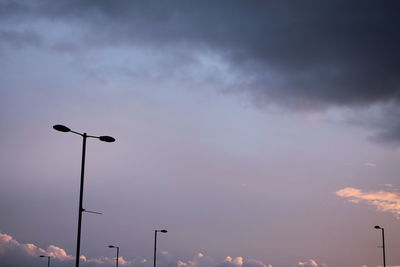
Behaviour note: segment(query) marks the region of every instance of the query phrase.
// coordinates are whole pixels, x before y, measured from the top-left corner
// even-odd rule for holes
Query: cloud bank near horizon
[[[43,266],[43,259],[38,257],[41,255],[50,256],[51,258],[51,265],[60,267],[69,266],[75,262],[75,257],[69,254],[63,249],[55,245],[51,245],[46,249],[41,248],[31,243],[24,244],[17,241],[11,235],[0,233],[0,261],[7,266],[11,267],[16,266]],[[105,257],[88,259],[87,257],[81,255],[81,259],[83,266],[91,267],[98,266],[114,266],[115,260],[111,258]],[[119,261],[121,265],[128,265],[132,263],[127,261],[123,257],[119,257]]]
[[[41,248],[32,243],[24,244],[19,242],[8,234],[0,233],[0,261],[8,267],[27,266],[38,267],[43,266],[43,259],[38,256],[43,255],[51,256],[51,266],[60,267],[64,267],[69,266],[74,263],[75,257],[69,254],[63,249],[57,246],[51,245],[46,249]],[[274,266],[270,264],[265,264],[259,260],[251,259],[246,259],[240,256],[236,257],[227,256],[223,262],[217,262],[213,259],[201,253],[197,253],[192,259],[186,261],[179,259],[175,256],[163,250],[158,258],[158,266],[181,267],[270,267]],[[88,258],[81,255],[81,265],[85,267],[110,267],[115,266],[115,258],[104,257],[94,258]],[[153,263],[147,259],[138,257],[129,261],[120,256],[119,264],[126,267],[151,267]],[[306,261],[300,261],[292,266],[301,267],[327,267],[328,265],[322,264],[318,264],[316,260],[311,259]]]
[[[131,50],[162,51],[164,66],[153,67],[152,72],[163,71],[180,73],[197,80],[200,72],[197,67],[205,62],[212,66],[211,74],[202,77],[204,83],[211,81],[220,90],[227,92],[238,92],[249,95],[258,106],[275,105],[292,110],[318,111],[334,107],[342,107],[354,109],[376,106],[380,107],[375,117],[363,118],[367,124],[377,130],[376,139],[400,142],[400,123],[397,118],[400,111],[400,56],[396,49],[400,46],[400,37],[397,30],[400,25],[398,14],[400,3],[394,2],[360,1],[338,1],[326,3],[315,1],[294,3],[287,1],[272,2],[258,1],[247,2],[239,1],[205,1],[190,3],[178,0],[165,2],[153,1],[140,2],[132,1],[121,1],[111,3],[107,1],[26,1],[10,0],[0,3],[1,20],[4,26],[0,30],[0,48],[14,46],[19,47],[27,45],[47,47],[62,53],[72,53],[81,50],[116,48]],[[48,25],[55,23],[69,33],[74,32],[74,38],[64,38]],[[195,69],[192,73],[187,72],[188,64]],[[133,71],[127,71],[126,75],[131,75]]]

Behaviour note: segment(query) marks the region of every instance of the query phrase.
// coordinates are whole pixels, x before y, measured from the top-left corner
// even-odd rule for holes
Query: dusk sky
[[[116,137],[115,144],[88,138],[87,146],[84,197],[84,208],[104,214],[83,214],[81,251],[83,267],[115,267],[115,251],[107,245],[120,246],[120,267],[152,267],[154,229],[167,229],[168,233],[158,235],[158,267],[382,267],[381,231],[373,226],[378,225],[385,228],[387,266],[400,266],[400,1],[289,1],[233,0],[203,1],[19,0],[0,0],[0,267],[46,267],[47,261],[38,255],[51,255],[51,267],[75,266],[76,241],[82,138],[74,134],[54,131],[52,125],[63,124],[78,132]]]

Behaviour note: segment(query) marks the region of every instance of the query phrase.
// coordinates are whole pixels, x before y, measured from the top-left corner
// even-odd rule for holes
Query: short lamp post
[[[39,257],[43,258],[47,258],[47,266],[50,267],[50,256],[40,255]]]
[[[79,213],[78,220],[77,241],[76,258],[76,262],[75,267],[79,267],[80,252],[81,230],[82,218],[82,214],[85,210],[86,211],[83,207],[83,198],[84,176],[85,163],[86,143],[86,139],[89,138],[95,138],[108,143],[114,142],[115,140],[113,137],[109,136],[95,136],[87,135],[87,133],[81,133],[74,131],[63,125],[54,125],[53,128],[58,131],[63,132],[70,132],[79,135],[83,138],[82,158],[81,167],[80,192],[79,197]],[[95,213],[97,212],[92,212]]]
[[[386,267],[385,251],[385,241],[384,228],[377,225],[375,226],[374,227],[374,228],[379,230],[379,228],[382,232],[382,241],[383,257],[383,267]]]
[[[110,245],[107,247],[112,248],[116,248],[116,267],[118,267],[119,255],[119,247],[118,246]]]
[[[157,232],[166,233],[169,231],[165,230],[155,230],[154,245],[154,267],[156,267],[156,257],[157,241]]]

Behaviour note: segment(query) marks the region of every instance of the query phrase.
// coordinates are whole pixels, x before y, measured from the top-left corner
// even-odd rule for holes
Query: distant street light
[[[47,266],[50,267],[50,256],[40,255],[39,257],[43,258],[47,258],[47,262],[48,262]]]
[[[96,138],[102,141],[107,142],[113,142],[116,140],[112,137],[108,136],[95,136],[87,135],[87,133],[81,133],[74,131],[63,125],[54,125],[53,128],[58,131],[63,132],[71,132],[78,135],[82,136],[83,140],[82,156],[81,171],[80,187],[79,204],[78,228],[77,235],[77,243],[76,258],[76,262],[75,267],[79,267],[80,250],[81,232],[82,214],[85,210],[83,207],[83,197],[84,177],[85,161],[86,143],[86,139],[89,138]],[[93,212],[91,213],[95,213],[97,212]]]
[[[107,247],[112,248],[116,248],[117,253],[116,262],[116,267],[118,267],[119,253],[119,247],[118,246],[110,245]]]
[[[157,232],[165,233],[169,232],[166,230],[155,230],[155,234],[154,245],[154,267],[156,267],[156,256],[157,240]]]
[[[373,227],[376,229],[381,229],[382,231],[382,241],[383,257],[383,267],[386,267],[385,252],[385,243],[384,228],[377,225]]]

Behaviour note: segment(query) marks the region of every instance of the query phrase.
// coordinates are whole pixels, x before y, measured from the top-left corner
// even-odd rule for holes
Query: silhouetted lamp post
[[[50,256],[40,255],[39,257],[43,258],[47,258],[47,264],[48,262],[47,266],[50,267]]]
[[[155,234],[154,245],[154,267],[156,267],[156,256],[157,240],[157,232],[165,233],[169,232],[166,230],[155,230]]]
[[[375,229],[381,229],[382,231],[382,241],[383,257],[383,267],[386,267],[385,254],[385,241],[384,232],[384,228],[377,225],[378,226],[374,226]]]
[[[107,247],[112,248],[116,248],[117,252],[116,263],[116,267],[118,267],[119,252],[119,247],[118,246],[110,245]]]
[[[83,199],[84,176],[85,163],[86,141],[87,138],[96,138],[100,140],[101,141],[108,142],[110,143],[115,141],[116,140],[112,137],[108,136],[95,136],[87,135],[87,133],[81,133],[74,131],[63,125],[54,125],[53,128],[58,131],[63,132],[69,132],[82,136],[83,140],[82,156],[81,171],[80,187],[79,204],[78,228],[77,235],[77,239],[76,262],[76,267],[79,267],[80,249],[81,232],[82,214],[85,210],[82,205]]]

